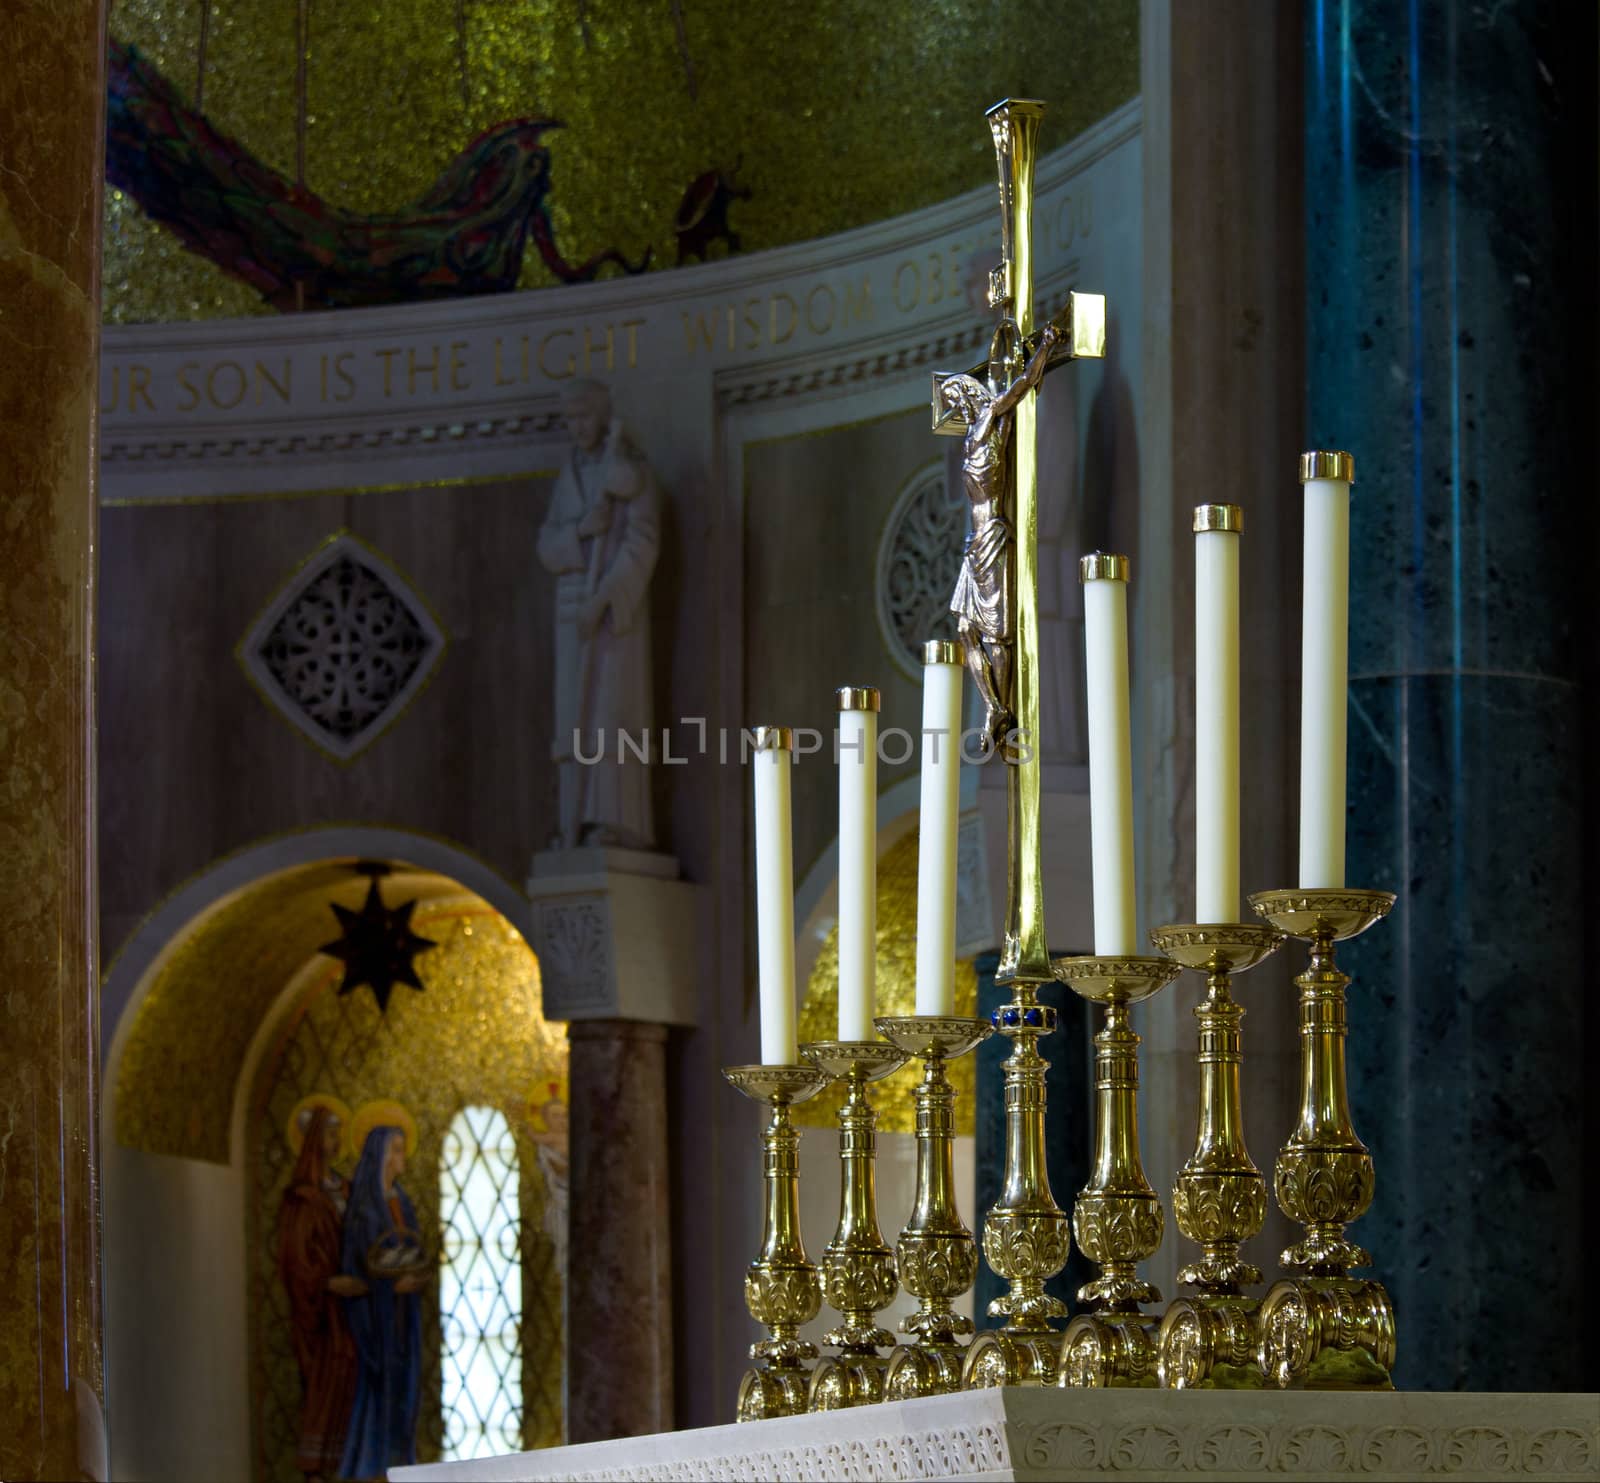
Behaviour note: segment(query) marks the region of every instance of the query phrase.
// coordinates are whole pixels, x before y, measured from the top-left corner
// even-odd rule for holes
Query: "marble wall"
[[[1376,1202],[1355,1230],[1396,1302],[1400,1342],[1396,1381],[1405,1387],[1534,1390],[1593,1386],[1593,1352],[1571,1298],[1585,1288],[1583,1052],[1586,867],[1583,701],[1590,624],[1580,609],[1584,531],[1590,512],[1595,292],[1595,12],[1592,6],[1477,6],[1450,0],[1408,6],[1344,0],[1315,7],[1305,46],[1310,422],[1316,445],[1353,450],[1348,882],[1398,893],[1392,917],[1349,948],[1354,1123],[1377,1159]]]

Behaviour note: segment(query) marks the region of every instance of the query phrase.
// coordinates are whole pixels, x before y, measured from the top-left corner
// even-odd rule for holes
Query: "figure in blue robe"
[[[363,1281],[367,1289],[363,1295],[342,1300],[359,1355],[357,1383],[339,1475],[352,1480],[379,1479],[392,1467],[414,1463],[420,1388],[421,1322],[419,1291],[425,1283],[422,1248],[413,1203],[396,1181],[405,1163],[405,1134],[398,1126],[380,1126],[369,1131],[354,1175],[343,1230],[340,1270]]]

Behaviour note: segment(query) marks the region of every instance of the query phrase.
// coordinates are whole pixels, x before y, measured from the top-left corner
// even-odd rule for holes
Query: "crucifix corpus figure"
[[[1015,724],[1011,695],[1011,647],[1014,641],[1013,530],[1006,513],[1010,463],[1008,455],[1014,412],[1021,399],[1041,383],[1062,333],[1054,323],[1047,325],[1025,367],[1013,380],[1006,382],[1007,357],[1003,353],[1004,331],[1015,327],[1006,322],[995,332],[986,379],[970,373],[941,376],[936,386],[940,412],[965,424],[962,464],[963,484],[971,509],[972,528],[949,609],[956,615],[967,666],[985,706],[985,754],[1002,748]]]
[[[575,447],[559,473],[537,546],[540,562],[555,578],[555,676],[553,752],[559,775],[559,848],[593,845],[648,849],[654,844],[648,755],[651,714],[649,586],[659,549],[661,497],[652,469],[613,415],[608,388],[593,381],[574,381],[563,396],[563,414]]]

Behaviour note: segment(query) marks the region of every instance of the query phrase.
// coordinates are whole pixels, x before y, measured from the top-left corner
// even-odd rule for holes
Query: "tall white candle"
[[[752,767],[754,782],[759,995],[762,1063],[792,1065],[798,1060],[796,1029],[792,862],[791,772],[794,741],[790,728],[766,726],[757,728]]]
[[[1347,452],[1306,452],[1300,458],[1300,478],[1304,486],[1303,627],[1299,885],[1304,889],[1341,888],[1345,883],[1349,500],[1355,462]]]
[[[1239,861],[1239,546],[1243,511],[1236,505],[1202,505],[1195,508],[1193,526],[1196,536],[1196,668],[1196,921],[1203,923],[1233,922],[1240,918]]]
[[[1127,624],[1127,588],[1131,564],[1126,556],[1097,552],[1080,559],[1080,578],[1084,586],[1087,696],[1095,953],[1104,956],[1134,955],[1138,950],[1135,927],[1131,740]]]
[[[938,640],[924,645],[916,977],[915,1006],[917,1015],[953,1016],[955,1012],[954,988],[955,922],[961,714],[963,670],[959,645]]]
[[[842,687],[838,692],[839,845],[838,1036],[841,1041],[874,1040],[876,921],[876,783],[878,690],[865,687]]]

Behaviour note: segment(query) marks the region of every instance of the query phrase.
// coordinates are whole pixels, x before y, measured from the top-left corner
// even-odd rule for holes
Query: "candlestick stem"
[[[835,1232],[822,1257],[821,1278],[823,1295],[843,1320],[824,1335],[824,1342],[838,1349],[836,1357],[821,1360],[813,1375],[807,1404],[812,1411],[839,1409],[882,1401],[888,1358],[877,1351],[895,1345],[893,1334],[876,1323],[876,1313],[893,1301],[899,1288],[893,1255],[882,1236],[877,1216],[875,1176],[877,1116],[867,1093],[868,1083],[894,1072],[908,1058],[904,1052],[880,1041],[829,1041],[804,1045],[801,1053],[830,1078],[844,1080],[848,1092],[839,1113],[841,1174],[840,1212]]]
[[[1058,1384],[1064,1387],[1154,1386],[1156,1321],[1138,1305],[1160,1300],[1160,1292],[1137,1275],[1136,1264],[1159,1250],[1164,1224],[1163,1207],[1143,1171],[1139,1148],[1137,1105],[1139,1037],[1129,1024],[1129,1006],[1152,996],[1179,974],[1180,965],[1167,958],[1092,956],[1056,960],[1056,973],[1079,995],[1103,1006],[1104,1024],[1096,1036],[1094,1158],[1092,1175],[1074,1203],[1073,1227],[1080,1249],[1100,1266],[1100,1275],[1079,1289],[1077,1299],[1089,1309],[1072,1320],[1062,1339]]]
[[[896,1349],[885,1376],[885,1398],[904,1399],[959,1391],[966,1346],[959,1341],[973,1332],[973,1321],[953,1311],[952,1301],[971,1289],[978,1261],[975,1239],[961,1219],[955,1195],[953,1157],[955,1092],[945,1071],[947,1062],[968,1053],[993,1032],[985,1021],[939,1016],[882,1017],[875,1022],[881,1033],[903,1051],[922,1057],[925,1073],[916,1090],[917,1172],[913,1211],[897,1242],[896,1257],[901,1285],[920,1301],[918,1310],[901,1321],[901,1332],[916,1335],[913,1343]]]
[[[1195,1149],[1180,1171],[1173,1192],[1174,1215],[1181,1233],[1201,1247],[1200,1259],[1179,1269],[1178,1282],[1197,1291],[1168,1305],[1157,1339],[1159,1382],[1171,1388],[1260,1388],[1263,1382],[1255,1361],[1255,1312],[1259,1300],[1244,1294],[1244,1287],[1261,1282],[1262,1272],[1241,1256],[1241,1244],[1260,1230],[1266,1215],[1266,1181],[1249,1156],[1244,1136],[1240,1076],[1244,1009],[1231,996],[1231,977],[1260,963],[1281,945],[1284,934],[1260,923],[1171,925],[1151,933],[1154,944],[1183,965],[1206,974],[1206,996],[1195,1012],[1198,1022],[1199,1100]]]
[[[1053,1199],[1047,1171],[1044,1130],[1047,1061],[1037,1051],[1037,1041],[1056,1027],[1056,1010],[1038,1002],[1038,983],[1022,979],[1012,980],[1013,1002],[995,1012],[996,1028],[1014,1043],[1005,1064],[1006,1150],[1002,1195],[985,1218],[982,1235],[983,1253],[991,1269],[1010,1282],[1010,1291],[990,1303],[989,1315],[1009,1318],[1002,1330],[982,1332],[968,1349],[962,1384],[968,1389],[1007,1385],[1047,1385],[1055,1382],[1060,1339],[1049,1320],[1066,1314],[1065,1304],[1044,1291],[1045,1282],[1065,1266],[1070,1250],[1068,1218]]]
[[[769,1329],[769,1337],[752,1345],[750,1355],[755,1364],[741,1379],[735,1415],[740,1422],[805,1413],[810,1375],[808,1362],[818,1355],[815,1346],[798,1338],[798,1327],[816,1316],[822,1299],[818,1271],[805,1252],[799,1221],[799,1134],[790,1118],[790,1106],[816,1095],[829,1079],[813,1065],[749,1065],[725,1068],[724,1077],[743,1094],[768,1106],[772,1116],[763,1131],[764,1222],[761,1249],[745,1274],[745,1299],[752,1317]]]

